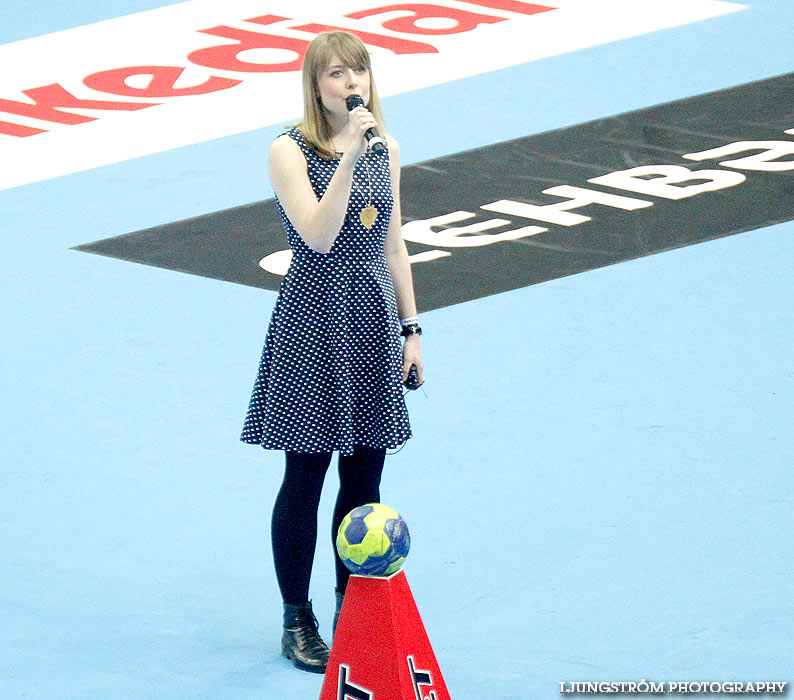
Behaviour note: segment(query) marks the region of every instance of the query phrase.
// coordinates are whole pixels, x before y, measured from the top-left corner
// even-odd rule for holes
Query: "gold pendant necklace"
[[[359,218],[361,223],[367,230],[371,229],[378,217],[379,213],[377,208],[372,203],[372,188],[371,179],[367,154],[363,155],[367,174],[367,178],[369,193],[366,206],[360,211]]]
[[[368,157],[368,152],[363,155],[366,170],[369,194],[366,204],[359,214],[359,219],[361,223],[367,230],[371,229],[379,216],[379,212],[377,208],[372,202],[372,188]],[[363,197],[364,195],[355,183],[355,176],[353,176],[352,183],[353,188]],[[331,145],[337,155],[343,155],[337,151],[332,140]]]
[[[370,229],[374,224],[379,214],[377,208],[370,204],[366,206],[360,213],[359,217],[362,224],[365,228]]]
[[[361,223],[367,230],[371,229],[379,216],[379,212],[377,208],[372,202],[372,188],[368,157],[367,152],[363,156],[367,175],[368,189],[369,193],[366,204],[359,214],[359,219]],[[364,198],[364,193],[360,190],[355,181],[355,174],[352,180],[352,187]],[[340,155],[335,146],[332,141],[331,145],[335,152]]]

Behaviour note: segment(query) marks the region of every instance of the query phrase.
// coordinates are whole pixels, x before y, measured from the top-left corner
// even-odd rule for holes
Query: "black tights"
[[[274,505],[271,528],[272,544],[276,574],[283,601],[288,604],[297,605],[308,601],[309,585],[317,538],[317,514],[324,478],[330,464],[332,453],[307,454],[295,452],[286,452],[285,476]],[[336,554],[335,542],[337,529],[346,514],[355,507],[380,500],[379,486],[385,457],[385,450],[356,445],[353,455],[339,457],[340,489],[337,498],[332,521],[332,539],[335,555],[337,590],[345,590],[350,573]]]

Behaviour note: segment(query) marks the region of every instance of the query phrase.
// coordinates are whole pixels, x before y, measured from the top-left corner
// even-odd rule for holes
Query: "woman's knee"
[[[347,456],[340,456],[339,467],[340,485],[343,490],[356,489],[371,492],[379,487],[382,472],[385,458],[385,450],[372,448],[364,446],[356,446],[354,454]]]
[[[295,452],[285,452],[285,470],[282,490],[300,493],[305,496],[312,495],[319,497],[331,459],[332,453],[324,453],[310,454]]]

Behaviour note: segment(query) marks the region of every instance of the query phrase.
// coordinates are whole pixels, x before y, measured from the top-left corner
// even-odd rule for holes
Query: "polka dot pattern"
[[[400,329],[392,280],[384,255],[384,243],[393,204],[387,154],[367,154],[357,162],[345,223],[329,254],[316,253],[300,237],[277,200],[277,204],[294,258],[282,282],[273,311],[240,440],[266,448],[314,453],[338,450],[351,455],[356,444],[380,449],[397,447],[412,436],[403,396],[401,378],[402,367]],[[318,200],[323,196],[339,161],[319,158],[295,128],[285,132],[299,144],[306,158],[310,180]],[[367,165],[372,186],[372,202],[380,213],[374,225],[368,230],[360,223],[359,212],[366,206],[369,195]]]

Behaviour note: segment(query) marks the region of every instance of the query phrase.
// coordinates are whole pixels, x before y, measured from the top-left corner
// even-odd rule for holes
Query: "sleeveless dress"
[[[275,198],[293,256],[281,285],[271,318],[240,440],[266,448],[310,453],[339,451],[351,455],[356,444],[382,449],[397,447],[412,436],[403,394],[400,328],[392,279],[384,254],[384,244],[394,200],[391,189],[387,151],[380,154],[366,153],[356,164],[345,222],[328,255],[315,252],[305,243],[287,217],[280,202]],[[309,179],[318,200],[323,196],[339,161],[320,158],[295,127],[285,132],[299,145],[307,161]],[[378,210],[378,218],[368,231],[358,218],[368,199],[371,181],[371,201]]]

